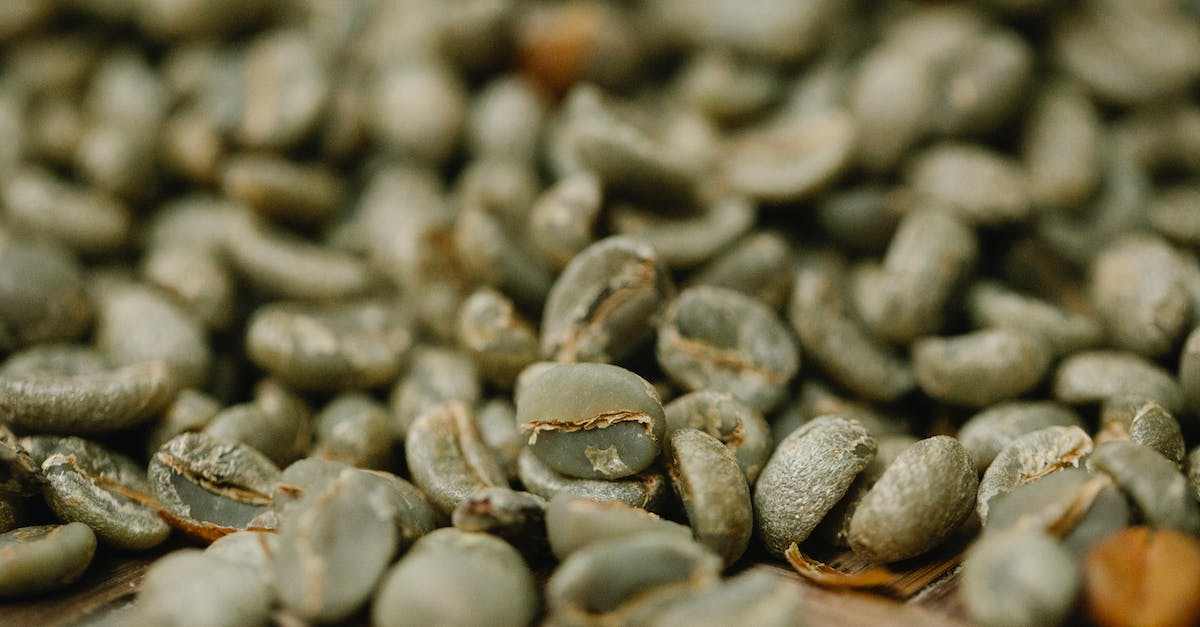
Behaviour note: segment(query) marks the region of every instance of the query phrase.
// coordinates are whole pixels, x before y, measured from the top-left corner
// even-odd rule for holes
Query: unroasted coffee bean
[[[1157,238],[1143,235],[1131,235],[1118,240],[1101,252],[1096,258],[1091,269],[1090,296],[1115,346],[1153,358],[1160,356],[1172,349],[1190,319],[1190,303],[1181,285],[1177,259],[1167,243]]]
[[[517,397],[517,421],[523,431],[529,434],[529,447],[540,460],[559,473],[582,479],[620,479],[645,470],[658,456],[666,430],[666,420],[659,397],[650,384],[629,370],[606,364],[561,364],[551,368],[532,381]]]
[[[1185,461],[1184,468],[1191,492],[1200,502],[1200,446],[1191,449]]]
[[[548,504],[545,499],[532,493],[513,490],[505,487],[494,487],[479,490],[460,503],[451,515],[451,522],[455,527],[464,531],[488,533],[500,537],[532,559],[549,555],[550,549],[548,541],[545,517]]]
[[[372,95],[370,118],[373,133],[393,154],[439,164],[448,157],[457,143],[467,112],[466,92],[459,77],[441,62],[411,60],[392,62],[383,67]]]
[[[511,232],[507,225],[516,221],[488,206],[485,202],[468,200],[466,206],[458,214],[453,227],[454,255],[468,279],[502,289],[528,308],[541,305],[551,287],[554,277],[535,255],[526,249],[522,241],[523,234]],[[517,203],[523,207],[526,202]]]
[[[481,396],[481,385],[476,367],[466,352],[444,347],[423,345],[415,348],[409,360],[407,374],[394,386],[389,402],[393,420],[392,425],[395,433],[402,437],[418,417],[427,410],[450,401],[459,401],[472,407]]]
[[[1003,328],[1040,338],[1048,350],[1057,355],[1067,355],[1082,350],[1098,346],[1103,338],[1103,330],[1098,322],[1089,317],[1066,311],[1047,302],[1011,290],[998,283],[983,281],[975,284],[966,294],[966,306],[975,326]]]
[[[980,480],[976,508],[982,521],[986,523],[988,518],[989,503],[994,497],[1008,492],[1028,482],[1063,468],[1078,466],[1081,459],[1093,451],[1092,439],[1078,426],[1053,426],[1030,432],[1015,438],[999,452]]]
[[[264,215],[284,222],[304,225],[325,222],[340,208],[344,191],[341,182],[333,172],[319,166],[293,163],[283,159],[261,154],[233,155],[222,164],[221,185],[227,195]]]
[[[868,334],[855,318],[844,297],[845,275],[839,262],[831,259],[814,259],[801,265],[796,275],[788,313],[792,325],[807,356],[814,361],[827,376],[865,399],[887,402],[895,400],[910,391],[916,383],[910,366]]]
[[[154,496],[145,471],[131,460],[98,445],[79,438],[67,437],[55,441],[41,466],[46,481],[44,495],[47,503],[60,519],[66,522],[81,522],[87,524],[103,543],[125,550],[144,550],[156,546],[167,538],[171,528],[158,516]]]
[[[1077,560],[1049,535],[1037,530],[1013,529],[988,534],[967,553],[963,567],[960,591],[970,616],[976,622],[987,627],[1004,627],[1022,625],[1056,625],[1064,623],[1070,615],[1081,586],[1081,572]]]
[[[678,73],[675,87],[679,98],[717,121],[734,123],[761,110],[776,100],[782,90],[781,78],[770,65],[742,58],[728,51],[707,49],[697,52]]]
[[[93,310],[91,300],[84,288],[79,269],[74,261],[66,252],[52,246],[36,242],[8,241],[0,243],[0,349],[11,352],[36,343],[74,340],[86,331],[92,319]]]
[[[1094,474],[1078,468],[1067,468],[1041,477],[993,499],[989,506],[987,533],[1013,528],[1043,531],[1062,538],[1065,548],[1077,554],[1084,552],[1093,544],[1119,531],[1129,524],[1131,512],[1124,497],[1113,481],[1103,474]]]
[[[1100,443],[1111,440],[1130,440],[1155,450],[1177,465],[1182,463],[1186,451],[1184,439],[1178,421],[1158,403],[1134,397],[1118,397],[1105,402],[1101,411],[1100,428],[1094,438]]]
[[[675,492],[684,506],[688,520],[697,540],[720,555],[726,565],[732,564],[746,551],[754,523],[750,494],[745,477],[732,452],[714,436],[696,429],[684,428],[671,431],[668,464],[668,472]]]
[[[623,479],[611,480],[578,479],[560,474],[544,464],[529,448],[523,448],[518,458],[518,475],[523,486],[531,492],[549,500],[560,494],[601,501],[618,501],[632,507],[642,508],[651,511],[661,511],[669,490],[666,478],[662,472],[653,468]]]
[[[213,438],[244,443],[261,453],[278,466],[285,466],[301,456],[309,448],[312,432],[306,407],[303,411],[272,411],[256,403],[245,403],[226,408],[213,417],[203,429],[203,433]]]
[[[461,402],[451,401],[423,412],[411,426],[406,436],[405,447],[408,467],[414,483],[426,493],[432,503],[445,514],[450,515],[459,503],[480,489],[508,485],[505,474],[482,441],[472,415],[472,409]]]
[[[924,201],[951,208],[969,224],[992,225],[1021,221],[1026,218],[1032,209],[1023,174],[1016,164],[987,150],[966,144],[947,143],[935,146],[916,157],[909,173],[909,181],[915,194]]]
[[[1191,330],[1185,341],[1180,356],[1178,371],[1178,384],[1182,391],[1183,399],[1186,403],[1188,409],[1193,412],[1200,410],[1200,328]]]
[[[963,424],[957,436],[980,472],[985,471],[1000,451],[1017,438],[1027,433],[1053,426],[1084,426],[1078,414],[1066,406],[1050,401],[1010,401],[992,406],[974,415]]]
[[[495,290],[485,288],[474,293],[464,301],[459,310],[457,324],[457,338],[471,354],[482,376],[499,387],[506,388],[511,387],[520,371],[539,357],[539,346],[535,330],[520,316],[511,300]]]
[[[228,561],[195,549],[184,549],[170,554],[155,563],[147,572],[141,584],[134,611],[135,621],[144,624],[169,625],[207,625],[217,627],[241,625],[268,625],[272,598],[268,583],[258,576],[254,569]]]
[[[239,140],[249,146],[261,148],[285,148],[295,144],[305,136],[315,124],[329,97],[330,83],[328,75],[316,48],[301,30],[277,30],[268,32],[255,39],[247,50],[241,69],[241,114],[236,131]]]
[[[473,155],[480,158],[499,158],[530,162],[536,161],[547,105],[545,99],[530,80],[520,75],[509,74],[498,77],[488,83],[474,99],[467,122],[466,143]]]
[[[659,328],[656,349],[657,361],[672,379],[688,390],[710,389],[730,393],[763,412],[770,409],[782,400],[786,387],[799,368],[799,351],[787,329],[773,312],[763,304],[733,290],[698,285],[682,291],[669,307]]]
[[[743,238],[694,272],[689,279],[689,285],[706,285],[731,289],[762,301],[776,309],[784,302],[791,286],[792,278],[788,271],[793,260],[791,248],[782,234],[775,231],[757,231]]]
[[[1043,88],[1033,101],[1023,132],[1022,153],[1031,198],[1037,205],[1054,209],[1073,209],[1084,203],[1096,188],[1102,174],[1100,157],[1103,139],[1103,128],[1100,114],[1082,89],[1066,81],[1055,81]]]
[[[117,430],[144,422],[170,402],[177,390],[171,369],[163,361],[152,361],[112,369],[104,359],[87,348],[53,345],[33,349],[11,356],[0,370],[0,413],[5,414],[5,421],[19,428],[35,432],[88,434]]]
[[[925,210],[907,214],[901,221],[889,245],[881,267],[867,266],[854,277],[852,292],[855,308],[868,328],[882,339],[905,344],[918,336],[938,331],[942,327],[945,305],[975,260],[978,253],[978,243],[975,235],[965,222],[948,213],[935,210]]]
[[[1146,523],[1158,527],[1172,528],[1195,534],[1200,527],[1200,507],[1192,495],[1186,479],[1179,471],[1176,465],[1148,447],[1130,441],[1111,441],[1098,446],[1088,460],[1089,469],[1109,475],[1129,497],[1139,510]]]
[[[757,207],[746,197],[734,194],[712,192],[703,195],[694,209],[683,208],[676,212],[667,212],[660,209],[622,203],[613,207],[609,214],[609,221],[616,233],[641,239],[652,245],[662,261],[672,269],[687,269],[703,263],[736,240],[754,225]]]
[[[189,387],[201,386],[207,379],[211,356],[205,331],[198,321],[164,295],[142,284],[118,280],[102,281],[96,286],[97,316],[96,344],[115,366],[125,366],[158,360],[167,363],[179,385]]]
[[[276,585],[283,605],[307,620],[326,622],[344,620],[366,601],[389,563],[397,545],[397,533],[389,500],[378,483],[358,471],[347,469],[317,493],[307,495],[281,515],[279,530],[279,549],[276,559]]]
[[[842,498],[826,515],[813,533],[824,542],[840,548],[850,548],[849,537],[850,525],[856,510],[864,497],[892,463],[906,450],[918,441],[916,437],[908,435],[881,435],[875,434],[877,449],[876,455],[856,478]]]
[[[279,550],[280,537],[277,533],[261,531],[240,531],[219,538],[203,550],[206,554],[253,570],[259,578],[267,583],[273,594],[275,589],[275,570],[276,556]]]
[[[96,548],[96,537],[85,524],[75,522],[64,525],[52,525],[24,527],[0,534],[0,597],[12,598],[34,595],[58,590],[72,583],[81,576],[90,564]]]
[[[1200,546],[1193,537],[1170,529],[1153,529],[1138,526],[1129,528],[1098,545],[1088,554],[1084,564],[1084,590],[1087,610],[1092,620],[1106,627],[1141,625],[1191,625],[1200,619]]]
[[[883,172],[890,170],[913,144],[925,133],[934,101],[935,78],[932,67],[917,55],[899,45],[883,44],[868,50],[861,60],[848,90],[848,101],[859,127],[860,144],[857,150],[858,161],[870,172]]]
[[[628,237],[613,237],[596,242],[576,255],[558,277],[546,299],[541,330],[542,354],[558,361],[617,361],[634,350],[653,330],[673,291],[670,279],[655,252],[648,244]]]
[[[575,172],[564,176],[544,191],[530,210],[529,221],[530,239],[549,265],[560,269],[566,266],[574,256],[591,244],[594,239],[593,233],[602,207],[603,193],[600,181],[591,172]]]
[[[551,622],[572,623],[600,619],[605,616],[618,622],[647,597],[674,589],[696,589],[715,582],[721,567],[720,558],[698,543],[668,533],[647,532],[591,544],[572,553],[561,563],[547,583],[546,600]]]
[[[704,390],[687,394],[672,401],[664,407],[668,434],[683,428],[695,428],[714,436],[730,449],[742,470],[749,484],[753,485],[771,453],[772,445],[770,427],[760,412],[730,394],[708,390]]]
[[[873,562],[892,562],[920,555],[939,545],[963,523],[970,514],[978,485],[976,471],[966,450],[953,437],[936,436],[916,442],[892,462],[858,504],[850,523],[848,538],[851,548],[858,554]]]
[[[534,620],[538,604],[533,575],[518,552],[506,543],[489,535],[452,529],[441,529],[423,538],[388,572],[381,585],[371,612],[372,622],[383,627],[417,626],[440,623],[470,626],[522,627]]]
[[[859,423],[833,415],[814,419],[781,441],[760,475],[753,494],[753,503],[761,540],[774,555],[781,555],[793,543],[804,542],[826,514],[844,495],[856,476],[867,466],[876,451],[876,442]]]
[[[377,279],[365,263],[355,255],[315,244],[262,226],[247,225],[233,229],[226,243],[229,258],[243,279],[257,290],[270,295],[289,299],[306,300],[329,300],[355,297],[364,294],[373,287]]]
[[[1183,409],[1184,401],[1180,386],[1171,375],[1147,360],[1133,353],[1108,350],[1096,350],[1078,353],[1064,360],[1058,367],[1054,381],[1054,395],[1061,401],[1072,404],[1082,404],[1099,402],[1117,396],[1137,396],[1157,401],[1170,412],[1178,412]]]
[[[112,253],[124,247],[129,237],[131,218],[129,208],[105,194],[58,179],[48,172],[38,169],[26,169],[13,174],[3,192],[5,216],[13,225],[58,242],[75,253],[85,255]]]
[[[185,433],[167,442],[150,460],[149,478],[164,515],[172,526],[188,535],[209,541],[232,532],[253,527],[255,518],[270,509],[272,492],[279,479],[279,471],[266,457],[244,444],[216,440],[203,434]]]
[[[381,403],[362,393],[346,393],[332,399],[315,418],[314,433],[314,455],[346,463],[350,465],[365,468],[385,468],[391,456],[393,440],[389,414]]]
[[[40,459],[36,461],[6,425],[0,424],[0,495],[15,497],[31,496],[39,492],[42,486],[42,478],[40,472]]]
[[[643,509],[629,505],[618,500],[603,501],[578,497],[563,491],[550,499],[545,515],[546,532],[555,557],[562,560],[575,551],[590,544],[618,537],[650,532],[674,534],[682,538],[692,538],[692,531],[688,527],[664,519]]]
[[[764,627],[791,627],[799,624],[803,606],[802,586],[784,577],[762,570],[750,570],[724,581],[717,587],[700,592],[671,606],[654,618],[654,624],[661,627],[713,627],[737,623],[758,625]]]
[[[358,303],[328,306],[310,306],[294,303],[271,304],[258,309],[248,324],[246,339],[247,354],[256,363],[288,384],[301,389],[323,391],[375,387],[393,380],[400,371],[402,361],[412,341],[408,320],[392,303],[365,301]]]
[[[779,203],[802,201],[832,183],[849,165],[855,148],[857,129],[854,117],[842,110],[830,110],[804,114],[785,114],[762,125],[744,130],[732,136],[726,143],[722,156],[724,177],[734,189],[762,201]]]
[[[1156,231],[1174,242],[1186,245],[1194,245],[1200,242],[1200,204],[1195,200],[1200,189],[1193,185],[1168,188],[1161,192],[1157,198],[1147,209],[1147,219]]]
[[[141,271],[143,278],[178,299],[191,314],[199,319],[211,329],[224,330],[232,323],[235,295],[234,278],[215,252],[199,246],[178,244],[156,246],[148,251],[142,260]]]
[[[948,338],[924,338],[914,343],[912,352],[916,379],[922,390],[935,399],[954,404],[981,407],[1022,395],[1038,384],[1045,374],[1050,364],[1051,356],[1035,338],[1002,329],[990,329]]]
[[[871,405],[846,398],[835,393],[830,387],[815,379],[810,379],[802,384],[798,394],[791,404],[776,416],[772,426],[775,442],[780,441],[798,427],[820,416],[834,414],[857,422],[874,436],[908,434],[912,427],[901,417],[883,413]]]

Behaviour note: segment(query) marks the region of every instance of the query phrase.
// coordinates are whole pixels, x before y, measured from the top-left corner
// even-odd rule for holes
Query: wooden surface
[[[961,554],[961,545],[956,543],[934,554],[891,568],[903,574],[894,584],[880,590],[868,592],[825,589],[806,582],[784,563],[760,564],[751,567],[767,570],[795,580],[805,596],[804,624],[816,627],[876,627],[883,625],[934,627],[969,627],[956,592],[957,576]],[[0,627],[20,627],[35,626],[56,627],[73,624],[104,609],[131,600],[146,569],[158,555],[105,555],[101,553],[82,579],[65,592],[22,602],[0,602]],[[867,566],[848,553],[839,553],[821,557],[840,570],[853,573]]]

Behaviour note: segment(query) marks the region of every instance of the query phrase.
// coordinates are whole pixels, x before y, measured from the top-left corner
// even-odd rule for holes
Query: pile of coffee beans
[[[964,611],[981,626],[1200,623],[1200,2],[1180,0],[10,0],[0,2],[0,599],[69,592],[99,554],[156,556],[135,596],[88,618],[97,624],[206,626],[329,623],[400,625],[798,625],[807,621],[803,587],[756,564],[841,552],[901,573],[949,546],[969,546],[957,575]]]

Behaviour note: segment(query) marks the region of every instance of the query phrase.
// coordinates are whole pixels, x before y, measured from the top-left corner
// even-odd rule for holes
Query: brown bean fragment
[[[1122,627],[1139,625],[1176,626],[1182,627],[1200,623],[1200,542],[1186,534],[1171,530],[1156,530],[1139,526],[1129,528],[1094,547],[1084,561],[1085,599],[1090,618],[1102,627]]]

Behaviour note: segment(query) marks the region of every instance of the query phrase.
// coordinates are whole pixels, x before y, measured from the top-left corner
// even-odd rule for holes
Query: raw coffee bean
[[[114,366],[126,366],[159,360],[169,365],[176,381],[183,387],[201,387],[208,379],[211,362],[211,353],[206,332],[197,319],[157,290],[140,283],[104,280],[95,285],[95,298],[97,305],[96,344]]]
[[[393,437],[390,423],[391,419],[385,406],[364,393],[344,393],[332,399],[315,418],[313,455],[342,462],[355,467],[381,469],[387,466],[392,455]]]
[[[227,330],[233,321],[235,294],[235,282],[231,273],[222,262],[215,252],[198,246],[183,244],[157,245],[147,250],[141,264],[141,274],[144,280],[169,294],[179,301],[185,309],[211,329],[218,330]]]
[[[518,396],[516,420],[524,433],[529,433],[529,447],[540,460],[557,472],[581,479],[620,479],[643,471],[653,463],[661,449],[666,429],[666,420],[659,397],[650,384],[629,370],[606,364],[560,364],[549,369],[531,382]]]
[[[984,472],[1000,451],[1017,438],[1028,433],[1052,426],[1074,426],[1083,428],[1084,424],[1077,413],[1065,406],[1051,401],[1008,401],[987,408],[969,418],[959,430],[957,437],[969,454],[980,473]]]
[[[398,437],[403,437],[416,419],[427,410],[451,401],[458,401],[473,407],[478,401],[482,393],[477,368],[467,353],[456,349],[438,346],[423,345],[415,347],[410,358],[407,373],[398,381],[391,394],[389,404],[393,419],[393,430]]]
[[[796,274],[788,312],[789,318],[806,355],[831,379],[865,399],[884,402],[895,400],[911,391],[916,384],[911,367],[865,331],[855,317],[844,297],[844,272],[839,261],[831,259],[815,259],[801,264]]]
[[[514,220],[477,202],[465,206],[457,215],[452,234],[455,258],[469,281],[497,287],[512,295],[521,304],[531,308],[542,305],[554,280],[554,275],[541,263],[540,259],[525,247],[523,234],[510,232],[506,226]]]
[[[557,361],[617,361],[633,351],[652,333],[662,312],[674,291],[670,278],[652,246],[632,238],[617,236],[598,241],[576,255],[561,273],[548,294],[543,311],[541,337],[542,354]]]
[[[1158,452],[1178,466],[1182,464],[1186,451],[1184,439],[1178,421],[1158,403],[1134,397],[1116,397],[1105,402],[1101,409],[1100,427],[1094,438],[1099,443],[1112,440],[1129,440],[1148,447]]]
[[[1200,528],[1200,506],[1193,497],[1186,478],[1182,475],[1176,465],[1148,447],[1130,441],[1110,441],[1098,446],[1087,461],[1090,471],[1108,474],[1128,496],[1139,511],[1147,524],[1160,528],[1171,528],[1195,534]]]
[[[972,145],[957,143],[943,143],[928,149],[914,158],[908,173],[908,179],[914,194],[923,201],[952,209],[967,223],[987,226],[1024,221],[1033,210],[1024,174],[1016,164],[986,149]]]
[[[1073,553],[1082,557],[1097,543],[1121,531],[1134,522],[1134,513],[1128,500],[1116,484],[1103,488],[1096,496],[1091,507],[1073,529],[1063,537],[1064,545]]]
[[[246,351],[251,360],[289,385],[306,390],[327,391],[375,387],[392,381],[400,372],[402,361],[413,341],[409,321],[395,305],[381,301],[364,301],[359,303],[332,305],[308,305],[297,303],[276,303],[260,307],[248,323],[246,334]]]
[[[916,437],[908,435],[876,435],[877,452],[870,462],[856,478],[840,501],[827,513],[813,533],[822,541],[839,548],[850,548],[849,533],[854,514],[863,499],[891,464],[906,450],[918,441]]]
[[[545,594],[551,621],[564,624],[578,624],[607,617],[618,622],[647,597],[673,588],[698,589],[716,582],[721,568],[721,559],[702,545],[671,533],[646,532],[594,543],[575,551],[562,561],[547,583]]]
[[[1192,185],[1171,187],[1163,190],[1147,208],[1147,220],[1154,229],[1165,237],[1179,244],[1193,246],[1200,243],[1200,204],[1196,199],[1200,191],[1200,187]]]
[[[1078,426],[1053,426],[1030,432],[1015,438],[999,452],[980,480],[976,508],[982,521],[986,523],[988,519],[989,501],[1033,480],[1064,468],[1078,466],[1080,460],[1093,451],[1092,439]]]
[[[312,430],[307,412],[279,411],[270,411],[256,403],[244,403],[226,408],[213,417],[202,430],[204,434],[216,439],[239,442],[248,445],[264,455],[278,466],[285,466],[304,454],[309,448]]]
[[[915,443],[893,461],[861,500],[851,519],[848,538],[852,551],[873,562],[893,562],[920,555],[939,545],[955,531],[970,515],[978,486],[976,470],[967,452],[955,439],[948,436],[936,436]]]
[[[656,354],[659,364],[676,383],[689,390],[711,389],[732,394],[761,411],[767,411],[782,401],[788,384],[799,368],[799,350],[783,322],[765,305],[736,291],[708,286],[698,286],[683,290],[668,308],[658,331]]]
[[[1103,327],[1090,317],[1067,311],[1045,301],[1013,291],[998,283],[990,281],[981,281],[974,284],[966,294],[966,306],[974,326],[982,328],[993,327],[1008,329],[1041,339],[1045,347],[1056,356],[1069,354],[1099,346],[1103,339]]]
[[[459,309],[457,323],[457,336],[459,341],[471,354],[481,375],[496,386],[507,389],[512,387],[519,372],[539,357],[539,347],[536,331],[517,311],[512,301],[501,293],[491,288],[484,288],[475,292],[464,301]]]
[[[333,171],[319,165],[301,164],[263,153],[247,153],[228,157],[223,161],[220,174],[221,188],[230,199],[240,202],[267,217],[287,223],[303,225],[325,223],[340,210],[346,193],[341,180]]]
[[[423,412],[411,426],[406,436],[405,447],[408,467],[413,481],[439,510],[448,515],[465,499],[481,488],[507,486],[506,475],[482,441],[472,415],[472,409],[459,401],[451,401]]]
[[[1077,208],[1090,198],[1101,178],[1101,158],[1104,128],[1100,113],[1081,88],[1066,81],[1053,81],[1044,86],[1033,100],[1024,127],[1022,138],[1022,157],[1031,198],[1037,206],[1060,210]]]
[[[129,209],[118,201],[98,191],[78,186],[56,178],[50,172],[39,169],[24,169],[12,175],[5,187],[3,194],[6,218],[14,226],[57,242],[78,255],[98,255],[116,252],[124,248],[128,240],[132,221]]]
[[[280,537],[277,533],[261,531],[239,531],[217,539],[204,550],[206,554],[253,570],[257,576],[268,584],[273,596],[275,592],[275,565],[280,546]]]
[[[732,624],[750,624],[765,627],[794,627],[800,623],[804,595],[800,585],[781,576],[761,570],[750,570],[725,580],[714,589],[708,589],[671,606],[653,620],[657,627],[716,627]]]
[[[510,480],[517,479],[517,459],[526,442],[527,438],[522,434],[516,422],[516,413],[514,404],[506,398],[498,397],[487,401],[478,406],[475,412],[475,419],[481,438]]]
[[[718,438],[697,429],[683,428],[671,432],[668,462],[668,472],[675,492],[684,506],[688,521],[698,541],[720,555],[725,565],[730,565],[741,557],[748,545],[754,524],[750,493],[745,476],[732,452]]]
[[[1189,333],[1184,343],[1180,356],[1178,371],[1178,385],[1182,391],[1183,399],[1186,403],[1188,409],[1193,413],[1200,412],[1200,326]],[[1176,406],[1175,411],[1182,409]]]
[[[733,189],[760,201],[774,203],[792,203],[805,200],[834,182],[850,165],[855,149],[858,129],[853,116],[844,110],[831,109],[807,114],[785,114],[760,125],[736,133],[727,140],[722,151],[722,174]]]
[[[125,550],[147,550],[163,542],[171,529],[157,514],[156,501],[144,469],[130,459],[91,442],[76,437],[65,437],[55,441],[41,466],[46,483],[43,492],[46,502],[61,521],[86,523],[103,543]]]
[[[373,137],[380,141],[391,154],[437,165],[446,160],[457,145],[467,113],[467,93],[457,74],[444,64],[436,61],[410,60],[389,63],[382,68],[371,97],[369,118]]]
[[[531,559],[540,559],[550,555],[545,517],[548,504],[545,499],[532,493],[513,490],[506,487],[492,487],[479,490],[460,503],[451,516],[453,526],[464,531],[488,533],[506,541]]]
[[[1117,240],[1098,254],[1091,268],[1090,297],[1114,344],[1118,347],[1133,351],[1150,358],[1161,356],[1172,349],[1191,319],[1189,300],[1181,285],[1177,258],[1167,243],[1155,237],[1140,235],[1130,235]]]
[[[241,67],[241,106],[236,135],[242,144],[257,148],[285,148],[295,145],[309,133],[324,110],[330,91],[330,77],[318,52],[308,35],[301,31],[282,29],[268,32],[255,38],[246,51]]]
[[[568,265],[572,258],[594,241],[594,232],[603,204],[603,189],[600,181],[591,172],[581,171],[565,175],[544,190],[530,210],[529,219],[530,239],[548,265],[556,269],[561,269]]]
[[[1151,362],[1133,353],[1113,350],[1096,350],[1077,353],[1063,360],[1059,365],[1054,380],[1054,395],[1060,401],[1071,404],[1083,404],[1094,403],[1118,396],[1137,396],[1156,401],[1169,411],[1175,413],[1182,411],[1184,404],[1183,395],[1179,385],[1170,374]]]
[[[520,554],[505,542],[486,534],[450,529],[440,529],[421,539],[387,574],[377,593],[371,612],[372,623],[384,627],[420,626],[439,623],[470,626],[522,627],[534,620],[538,608],[537,593],[533,576]]]
[[[926,394],[935,399],[952,404],[982,407],[1020,396],[1033,388],[1042,380],[1050,365],[1051,355],[1036,338],[1003,329],[989,329],[952,337],[933,337],[917,340],[912,347],[913,367],[917,383]]]
[[[675,431],[686,428],[695,428],[714,436],[732,452],[743,472],[749,485],[753,485],[771,453],[773,443],[771,439],[770,427],[760,412],[730,394],[709,390],[704,390],[683,395],[664,406],[668,436]],[[669,450],[669,436],[666,445]]]
[[[1170,529],[1155,529],[1140,526],[1129,528],[1098,545],[1088,554],[1084,564],[1084,595],[1089,617],[1098,624],[1107,627],[1142,625],[1182,626],[1195,624],[1200,618],[1200,546],[1193,537]]]
[[[892,169],[906,152],[926,133],[929,125],[928,117],[933,108],[936,88],[933,68],[917,55],[901,46],[886,43],[866,51],[849,86],[847,100],[858,124],[860,141],[857,151],[857,160],[867,171],[881,173]]]
[[[776,231],[756,231],[739,240],[692,273],[688,281],[689,286],[707,285],[735,290],[765,303],[774,309],[778,309],[784,303],[791,288],[792,278],[790,270],[793,262],[791,247],[783,235]]]
[[[140,587],[134,612],[137,623],[157,625],[231,627],[239,625],[253,626],[269,624],[270,610],[273,598],[267,582],[260,578],[254,569],[228,561],[195,549],[187,549],[171,553],[156,562],[148,569]]]
[[[945,61],[949,67],[938,68],[942,73],[939,95],[931,117],[934,132],[946,135],[977,135],[989,132],[1011,117],[1024,101],[1034,66],[1034,54],[1026,40],[1015,33],[1000,29],[993,29],[969,40],[961,50]]]
[[[68,253],[50,245],[32,241],[13,241],[0,242],[0,350],[11,352],[39,343],[75,340],[87,331],[93,317],[93,306],[82,279],[79,267]]]
[[[258,292],[280,298],[312,301],[346,299],[361,295],[371,290],[377,283],[377,277],[363,260],[354,254],[324,246],[260,225],[249,225],[233,229],[226,243],[226,250],[232,266],[238,271],[240,277]]]
[[[473,100],[467,121],[465,142],[472,155],[478,158],[510,159],[526,163],[534,163],[538,157],[539,143],[548,107],[548,103],[535,84],[524,76],[516,74],[504,74],[492,80],[480,90]]]
[[[779,442],[796,428],[820,416],[834,414],[859,423],[874,436],[908,434],[912,427],[903,418],[881,412],[870,405],[840,396],[824,383],[814,379],[810,379],[801,384],[800,390],[790,405],[776,416],[772,425],[773,439]]]
[[[713,192],[702,195],[695,208],[685,208],[675,212],[658,208],[624,203],[615,205],[608,214],[612,230],[618,234],[638,238],[651,244],[663,262],[672,269],[687,269],[705,262],[730,245],[751,228],[757,216],[757,208],[748,198],[734,194],[719,194]]]
[[[254,527],[254,519],[270,509],[272,493],[279,478],[279,470],[262,454],[241,443],[220,441],[200,433],[184,433],[167,442],[150,460],[149,478],[164,516],[172,526],[190,536],[210,542],[229,533]]]
[[[227,146],[217,122],[199,106],[183,106],[168,117],[163,123],[159,140],[160,159],[163,170],[192,183],[210,185],[217,181],[221,161],[225,156]]]
[[[167,202],[147,223],[146,241],[149,249],[161,246],[184,246],[200,248],[220,255],[226,244],[238,230],[249,228],[252,223],[251,213],[245,208],[224,198],[196,193]]]
[[[549,500],[560,494],[600,501],[618,501],[632,507],[642,508],[651,511],[660,511],[664,505],[669,489],[666,478],[662,472],[653,468],[623,479],[608,480],[579,479],[559,474],[543,463],[528,447],[522,449],[518,458],[518,475],[523,486],[531,492]]]
[[[817,219],[824,233],[839,245],[850,250],[874,254],[882,253],[890,240],[902,215],[907,211],[910,200],[909,195],[898,190],[889,191],[881,186],[871,185],[860,185],[828,193],[817,205]]]
[[[814,418],[780,442],[758,478],[753,495],[753,504],[761,539],[771,553],[780,556],[793,543],[804,542],[827,513],[844,495],[856,476],[868,465],[877,450],[875,440],[860,424],[835,415]]]
[[[114,431],[145,422],[170,402],[177,390],[172,371],[165,362],[155,361],[114,368],[109,367],[104,359],[89,349],[51,345],[31,349],[11,356],[0,370],[0,413],[10,425],[34,432],[69,433],[85,434]],[[55,356],[65,354],[78,355],[81,351],[90,354],[84,367],[78,368]]]
[[[90,564],[96,548],[96,537],[85,524],[75,522],[64,525],[52,525],[24,527],[0,534],[0,597],[10,598],[36,595],[61,589],[71,584],[81,576]]]
[[[749,117],[775,102],[783,90],[783,82],[777,71],[769,65],[749,59],[743,59],[727,50],[697,50],[677,74],[674,91],[678,98],[718,122],[725,123],[736,123]]]
[[[936,332],[941,328],[946,304],[975,261],[978,253],[978,243],[974,233],[965,222],[946,212],[935,210],[923,210],[907,214],[901,221],[889,245],[881,266],[865,266],[852,279],[851,291],[855,309],[869,330],[883,339],[898,343],[908,343],[918,336]]]
[[[644,533],[664,533],[673,534],[681,538],[692,538],[693,534],[690,528],[662,518],[643,509],[615,500],[602,501],[578,497],[567,492],[561,492],[550,499],[545,514],[546,532],[555,557],[562,560],[575,551],[591,544],[614,538]]]
[[[1096,542],[1118,532],[1129,524],[1131,512],[1117,485],[1104,474],[1094,474],[1078,468],[1068,468],[1049,474],[994,498],[990,503],[987,533],[1013,528],[1043,531],[1062,538],[1065,547],[1073,553],[1080,555]]]
[[[1005,627],[1025,625],[1062,625],[1070,615],[1081,586],[1081,570],[1077,559],[1050,536],[1038,530],[1013,529],[988,534],[968,551],[965,557],[960,587],[962,597],[971,619],[986,627]]]
[[[837,3],[824,1],[804,6],[781,4],[759,0],[748,3],[725,0],[717,0],[700,4],[678,0],[673,0],[662,5],[660,18],[666,21],[665,28],[697,48],[733,49],[750,57],[782,62],[801,60],[827,42],[829,28],[841,17]]]
[[[366,601],[390,562],[397,546],[397,531],[393,521],[393,509],[382,487],[363,473],[347,468],[318,493],[308,495],[280,515],[279,534],[279,550],[276,556],[275,580],[282,604],[304,619],[319,622],[333,622],[344,620]]]

